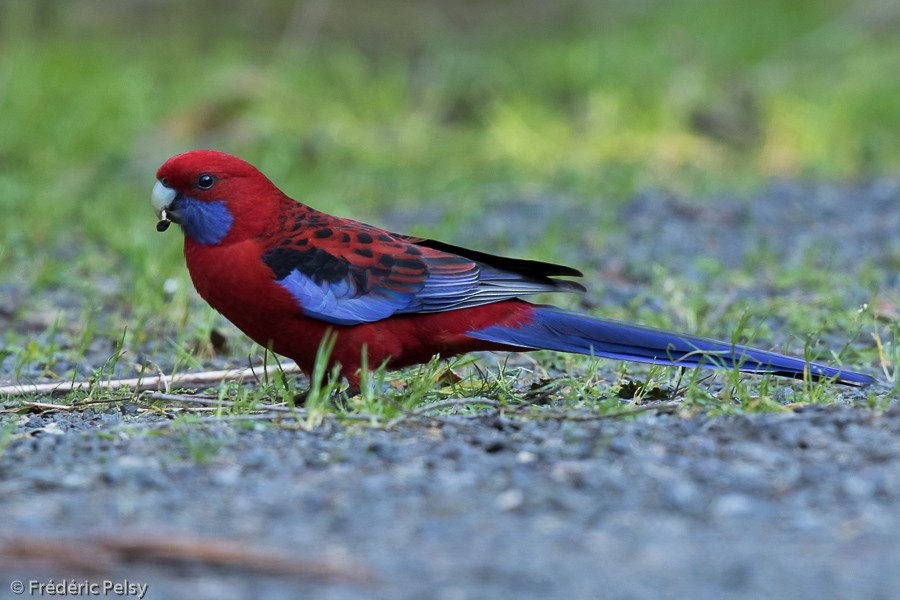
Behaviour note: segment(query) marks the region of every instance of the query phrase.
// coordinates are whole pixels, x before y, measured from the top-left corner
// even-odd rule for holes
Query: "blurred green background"
[[[900,173],[900,5],[896,1],[798,0],[652,0],[346,1],[0,0],[0,283],[19,294],[10,312],[72,304],[76,321],[101,322],[98,311],[119,316],[102,326],[115,333],[127,324],[137,343],[169,327],[180,332],[195,307],[176,234],[157,235],[148,200],[156,168],[170,155],[200,146],[225,150],[253,162],[288,193],[326,211],[384,225],[382,212],[429,204],[451,216],[412,232],[453,239],[453,213],[478,214],[500,190],[507,195],[542,193],[616,207],[638,190],[662,188],[693,196],[709,196],[720,190],[743,191],[780,176],[836,180]],[[552,260],[553,239],[544,239],[540,256]],[[6,348],[24,346],[7,332]]]

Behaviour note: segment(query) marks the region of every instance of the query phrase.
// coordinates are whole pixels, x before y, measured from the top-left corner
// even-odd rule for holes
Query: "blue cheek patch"
[[[203,202],[183,195],[178,201],[179,216],[184,233],[202,245],[213,245],[222,241],[228,233],[233,223],[234,219],[223,201],[209,202]]]

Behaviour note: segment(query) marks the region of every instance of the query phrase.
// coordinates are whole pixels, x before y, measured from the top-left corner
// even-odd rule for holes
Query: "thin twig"
[[[454,406],[477,405],[482,405],[497,408],[505,407],[501,402],[494,400],[479,398],[459,398],[457,399],[449,399],[433,402],[415,409],[405,415],[411,417],[420,415],[433,410]]]
[[[146,398],[187,403],[213,407],[234,407],[239,405],[235,402],[215,399],[209,396],[203,397],[174,394],[166,394],[156,392],[147,394]],[[266,404],[258,406],[257,410],[273,412],[280,417],[288,416],[296,418],[304,418],[308,416],[308,411],[304,408],[295,408],[279,405]],[[382,420],[375,415],[364,414],[328,413],[322,416],[326,419],[377,422]],[[223,417],[212,417],[207,420],[225,419]]]
[[[236,402],[218,399],[207,396],[206,397],[176,394],[169,394],[154,392],[145,395],[148,399],[175,402],[181,402],[206,406],[219,407],[234,407],[239,405]],[[274,412],[289,413],[302,413],[306,410],[277,405],[265,405],[264,407],[260,407],[259,410],[266,410]]]
[[[81,409],[87,406],[99,404],[114,404],[131,398],[110,398],[108,399],[96,399],[76,402],[72,404],[61,404],[32,401],[23,401],[22,405],[40,409],[60,411],[71,411]]]
[[[393,419],[386,424],[386,428],[392,427],[405,420],[416,417],[437,409],[456,406],[477,405],[489,406],[498,409],[502,409],[506,405],[494,400],[475,398],[470,399],[462,398],[457,399],[450,399],[433,402],[410,411],[399,416]]]
[[[65,405],[50,403],[26,401],[21,403],[25,406],[41,409],[48,411],[71,411],[76,409],[76,407],[72,405]]]
[[[32,384],[22,383],[0,386],[0,396],[21,396],[25,395],[66,393],[79,390],[88,391],[94,389],[109,389],[128,388],[135,391],[140,391],[168,389],[172,387],[214,384],[223,381],[239,381],[255,377],[256,371],[263,371],[267,374],[281,372],[288,374],[301,373],[300,368],[292,364],[283,367],[273,366],[264,369],[260,367],[177,374],[167,378],[164,374],[135,378],[96,380],[83,380]]]
[[[172,533],[166,534],[125,531],[102,535],[71,538],[44,538],[22,535],[6,536],[0,543],[0,567],[8,570],[30,565],[41,565],[58,570],[95,575],[108,574],[119,569],[150,564],[177,569],[190,565],[225,568],[233,572],[248,574],[264,574],[299,578],[317,581],[333,581],[361,585],[376,584],[377,580],[370,570],[358,565],[309,560],[292,555],[281,548],[251,544],[245,542]]]

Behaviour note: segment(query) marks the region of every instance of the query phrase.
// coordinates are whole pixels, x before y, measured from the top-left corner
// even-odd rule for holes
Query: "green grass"
[[[897,174],[900,163],[900,79],[887,75],[900,71],[900,10],[890,4],[770,0],[754,3],[689,0],[651,3],[583,2],[411,3],[329,3],[321,21],[294,2],[267,1],[251,12],[236,2],[219,11],[201,3],[166,3],[164,12],[139,13],[132,3],[95,1],[78,4],[0,3],[0,169],[0,280],[23,295],[2,337],[3,377],[69,379],[108,372],[110,364],[85,364],[85,357],[104,353],[125,372],[161,362],[178,369],[205,367],[212,359],[239,367],[260,353],[196,297],[184,267],[178,236],[156,234],[148,199],[156,167],[176,151],[211,146],[246,157],[293,195],[329,212],[378,223],[381,213],[429,204],[451,213],[443,222],[415,226],[411,232],[454,240],[461,215],[484,213],[485,198],[544,195],[603,205],[610,219],[596,223],[596,240],[615,229],[614,209],[637,191],[662,187],[692,196],[749,190],[775,176],[839,180]],[[748,307],[717,308],[715,297],[726,287],[764,283],[786,291],[749,315],[753,340],[765,340],[770,332],[752,328],[768,314],[780,314],[789,330],[849,335],[876,329],[845,304],[833,274],[818,265],[787,272],[770,255],[730,273],[708,263],[710,287],[653,272],[646,293],[664,292],[665,311],[649,311],[638,302],[610,316],[722,335],[721,324],[739,322]],[[595,378],[591,359],[541,355],[530,371],[566,378],[556,397],[569,404],[593,402],[598,411],[617,411],[623,382]],[[415,405],[442,398],[434,366],[405,374],[398,398],[386,398],[371,391],[385,384],[383,372],[352,409],[387,420]],[[768,398],[777,382],[725,378],[724,392],[710,393],[704,376],[690,377],[682,397],[700,408],[723,405],[771,409],[782,404]],[[450,392],[522,402],[514,374],[482,375]],[[641,381],[637,395],[677,385],[679,371],[630,366],[622,372]],[[523,254],[554,261],[567,231],[553,226]],[[838,392],[813,386],[800,392],[805,401],[832,401]],[[232,349],[219,357],[209,341],[212,330],[224,331]],[[883,357],[893,370],[896,340],[887,340]],[[856,365],[875,362],[878,356],[859,356],[846,352]]]

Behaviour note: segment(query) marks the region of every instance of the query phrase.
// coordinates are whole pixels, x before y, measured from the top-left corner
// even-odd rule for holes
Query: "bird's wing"
[[[271,244],[261,258],[272,272],[274,279],[290,293],[306,315],[334,324],[349,325],[376,321],[398,314],[442,312],[486,304],[521,296],[553,291],[583,291],[584,287],[572,281],[553,279],[551,275],[581,275],[577,270],[547,263],[498,257],[420,238],[398,235],[354,221],[330,218],[312,219],[306,214],[301,225]]]

